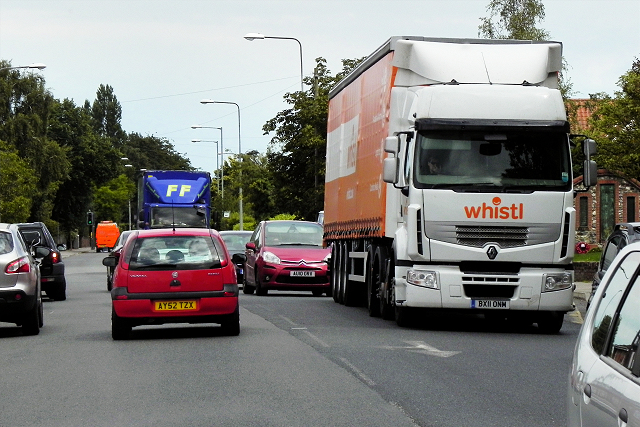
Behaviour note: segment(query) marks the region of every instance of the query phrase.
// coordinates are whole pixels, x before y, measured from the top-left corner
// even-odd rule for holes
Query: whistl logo
[[[506,219],[519,220],[523,219],[524,214],[523,209],[523,203],[517,204],[514,203],[509,206],[499,206],[503,203],[500,197],[493,197],[491,206],[483,202],[481,206],[466,206],[463,208],[468,219]]]

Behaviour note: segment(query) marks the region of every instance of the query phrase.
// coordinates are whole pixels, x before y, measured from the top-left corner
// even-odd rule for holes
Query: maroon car
[[[114,257],[106,257],[102,263],[108,267],[114,266],[113,287],[111,291],[112,307],[112,339],[126,339],[134,326],[149,324],[182,323],[220,323],[224,335],[238,335],[240,330],[239,319],[238,287],[234,265],[218,232],[210,229],[181,228],[176,229],[135,230],[128,238],[121,252]]]
[[[330,257],[330,249],[323,247],[323,227],[319,224],[314,222],[282,220],[278,221],[263,221],[256,227],[250,240],[246,245],[245,278],[243,292],[250,295],[255,291],[257,295],[266,295],[269,290],[311,290],[314,296],[319,296],[323,293],[329,294],[330,290],[328,271],[328,264]]]

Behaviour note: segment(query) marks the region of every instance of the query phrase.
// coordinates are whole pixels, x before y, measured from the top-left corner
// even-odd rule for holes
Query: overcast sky
[[[264,40],[249,42],[242,37],[253,31],[269,36],[296,38],[303,46],[303,74],[311,75],[317,57],[324,57],[333,75],[341,70],[341,59],[366,57],[391,36],[410,35],[445,37],[476,38],[481,17],[486,17],[488,0],[246,0],[0,0],[0,59],[9,60],[14,66],[43,63],[48,67],[41,72],[49,89],[57,99],[70,98],[80,105],[87,99],[93,102],[99,84],[110,84],[122,106],[122,125],[125,131],[166,138],[198,168],[212,171],[216,166],[216,145],[212,143],[192,143],[191,139],[220,140],[220,131],[216,129],[192,129],[191,125],[222,127],[224,148],[238,153],[238,110],[231,104],[199,104],[204,98],[236,103],[240,106],[242,151],[265,151],[271,136],[263,136],[262,125],[288,106],[283,101],[283,94],[300,89],[300,49],[295,40]],[[635,57],[640,58],[640,0],[543,0],[547,16],[540,26],[550,33],[551,39],[562,42],[576,99],[598,92],[615,93],[619,77],[629,70]]]

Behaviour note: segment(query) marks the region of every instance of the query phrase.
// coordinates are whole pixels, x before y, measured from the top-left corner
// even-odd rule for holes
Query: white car
[[[602,280],[595,294],[578,337],[570,373],[567,405],[568,413],[568,426],[594,427],[621,426],[640,426],[640,353],[638,349],[640,342],[640,243],[628,245],[618,253]]]

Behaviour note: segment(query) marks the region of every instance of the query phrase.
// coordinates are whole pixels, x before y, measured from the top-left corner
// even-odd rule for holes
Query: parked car
[[[640,245],[632,244],[622,249],[611,263],[599,285],[578,336],[574,352],[569,381],[567,405],[568,411],[568,426],[573,427],[640,426],[640,354],[639,350],[640,340],[640,259]]]
[[[121,232],[116,242],[112,252],[110,252],[109,256],[119,256],[120,252],[122,249],[127,238],[132,232],[134,230],[129,230]],[[107,267],[107,290],[111,292],[112,286],[112,280],[115,266],[111,267]]]
[[[284,221],[263,221],[258,224],[246,246],[245,272],[243,292],[248,294],[267,295],[269,289],[278,290],[310,290],[315,296],[319,296],[323,293],[330,294],[330,286],[328,272],[328,263],[330,259],[330,249],[323,247],[323,228],[319,223],[302,221]]]
[[[3,271],[0,275],[0,321],[14,323],[21,327],[24,335],[37,335],[44,323],[41,290],[40,272],[37,260],[47,257],[50,251],[43,247],[35,247],[32,254],[31,249],[25,242],[21,235],[17,225],[1,223],[0,228],[0,267]]]
[[[238,295],[238,287],[233,263],[218,232],[212,229],[196,228],[182,228],[174,230],[168,229],[136,230],[129,235],[120,253],[103,259],[103,265],[115,268],[111,293],[112,303],[112,337],[116,340],[128,338],[133,327],[148,324],[183,323],[219,323],[225,335],[238,335],[240,331]]]
[[[17,225],[24,240],[29,245],[48,248],[51,253],[40,261],[40,271],[41,275],[42,289],[50,299],[61,301],[66,300],[66,283],[64,263],[62,259],[61,250],[64,250],[64,245],[57,245],[50,232],[44,223],[40,222],[32,223],[21,223]]]
[[[603,277],[616,256],[622,249],[629,244],[640,241],[640,222],[635,222],[631,223],[622,223],[616,224],[613,231],[609,236],[604,246],[592,284],[592,290],[588,302],[588,306],[590,305],[594,295]]]
[[[233,231],[229,230],[227,231],[219,231],[220,235],[225,243],[228,251],[232,257],[236,254],[243,255],[246,249],[246,245],[253,234],[252,231]],[[243,287],[244,275],[244,263],[241,258],[236,265],[236,270],[237,280],[239,287]]]

